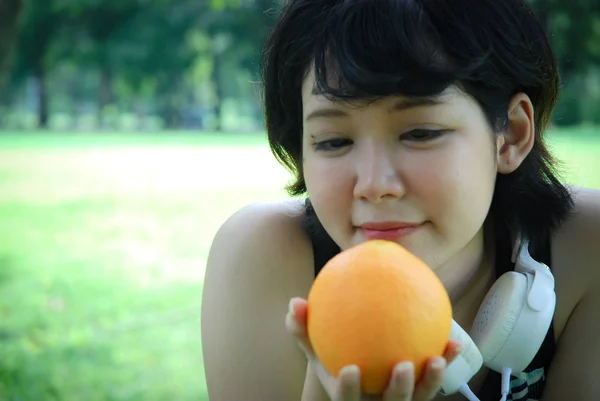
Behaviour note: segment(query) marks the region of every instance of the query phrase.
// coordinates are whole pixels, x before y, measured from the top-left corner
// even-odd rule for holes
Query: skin
[[[426,105],[401,111],[389,109],[404,98],[389,98],[365,107],[353,108],[332,103],[312,92],[313,80],[309,74],[302,90],[304,170],[310,198],[325,229],[343,249],[366,240],[358,225],[373,220],[400,220],[424,224],[415,232],[397,241],[427,262],[438,275],[451,296],[455,320],[463,327],[470,327],[480,303],[494,281],[493,244],[488,216],[496,173],[509,174],[515,170],[531,150],[534,137],[534,110],[528,96],[519,93],[509,102],[509,128],[500,135],[493,136],[474,100],[453,88],[441,96],[439,105]],[[327,400],[364,400],[358,389],[359,374],[350,367],[337,378],[326,375],[311,350],[305,329],[306,298],[314,277],[311,242],[300,226],[301,205],[297,200],[253,204],[235,213],[219,230],[212,245],[207,266],[202,307],[202,336],[206,377],[210,400],[252,399]],[[600,323],[596,312],[600,306],[600,250],[596,244],[600,234],[600,191],[574,187],[575,213],[552,237],[552,269],[556,282],[557,304],[554,320],[557,348],[542,401],[598,399],[600,384],[592,374],[600,357]],[[445,355],[431,359],[441,363],[441,369],[429,368],[424,378],[413,388],[411,365],[392,375],[388,389],[378,400],[463,400],[461,395],[446,397],[435,394],[446,364],[457,354],[456,344],[450,343]],[[448,132],[425,142],[415,140],[430,135],[414,129],[442,129]],[[476,392],[487,372],[484,367],[468,384]],[[308,118],[315,110],[336,109],[326,117]]]

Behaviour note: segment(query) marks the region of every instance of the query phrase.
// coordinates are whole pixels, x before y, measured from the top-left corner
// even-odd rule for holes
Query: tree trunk
[[[21,0],[0,0],[0,90],[4,81],[4,76],[10,62],[18,30],[18,22],[22,7],[22,3]]]
[[[113,103],[112,82],[112,74],[109,68],[105,66],[101,69],[100,74],[100,79],[98,95],[97,123],[99,128],[104,128],[105,122],[104,123],[103,113],[106,106]]]
[[[45,129],[48,127],[49,111],[48,101],[47,82],[46,70],[41,57],[38,61],[38,65],[36,69],[36,76],[38,87],[38,129]]]
[[[163,102],[159,113],[163,121],[165,128],[173,130],[181,127],[180,111],[178,102],[176,89],[172,89],[167,93],[163,93],[162,98],[163,98]]]
[[[37,84],[38,106],[38,129],[45,129],[48,127],[49,111],[49,96],[47,86],[47,73],[46,56],[51,38],[46,25],[42,25],[35,31],[35,42],[33,66],[34,66],[33,71]]]
[[[222,130],[222,111],[223,91],[220,78],[220,74],[221,62],[219,54],[213,50],[213,66],[211,74],[211,79],[214,86],[215,102],[213,106],[213,112],[215,119],[215,124],[214,128],[217,132]]]

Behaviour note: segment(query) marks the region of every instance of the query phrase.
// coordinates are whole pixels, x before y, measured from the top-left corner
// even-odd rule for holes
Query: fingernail
[[[445,360],[442,358],[434,358],[431,362],[431,368],[438,370],[439,369],[443,369],[445,366]]]
[[[288,306],[288,313],[293,317],[295,317],[295,312],[293,304],[293,299],[294,298],[290,299]]]
[[[412,362],[408,361],[404,361],[406,362],[402,362],[396,365],[395,369],[397,373],[402,374],[404,374],[410,371],[413,367],[413,366]]]
[[[360,371],[359,367],[356,365],[349,365],[343,367],[340,372],[340,375],[344,374],[346,376],[350,376],[355,377],[353,376],[359,375]]]
[[[462,343],[458,343],[458,344],[455,349],[455,351],[458,355],[459,354],[463,351],[463,347]]]

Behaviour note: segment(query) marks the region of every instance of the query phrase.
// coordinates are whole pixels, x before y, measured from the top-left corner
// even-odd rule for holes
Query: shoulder
[[[596,238],[587,238],[589,234],[596,235],[600,233],[600,190],[596,189],[579,187],[570,187],[571,192],[574,200],[574,208],[572,213],[557,232],[555,239],[561,241],[565,241],[569,236],[574,235],[578,236],[582,241],[580,245],[586,248],[592,248],[590,244],[598,244],[593,240]],[[595,251],[600,253],[600,248]]]
[[[222,225],[215,236],[209,254],[206,273],[208,280],[214,274],[224,273],[228,269],[233,269],[236,275],[247,273],[250,277],[267,275],[274,280],[281,280],[299,272],[294,267],[311,265],[307,275],[312,280],[312,248],[310,240],[302,227],[304,208],[303,204],[297,200],[253,203],[242,208],[229,217]],[[301,274],[306,273],[303,268],[299,270]]]
[[[574,187],[570,187],[574,202],[574,208],[571,215],[563,224],[556,234],[555,240],[570,243],[570,246],[577,246],[588,251],[594,249],[594,253],[600,253],[600,249],[592,245],[597,245],[596,238],[590,238],[589,235],[596,235],[600,234],[600,190],[590,188]],[[567,239],[574,235],[579,238],[578,245]]]
[[[304,210],[303,204],[298,200],[287,200],[283,201],[259,202],[250,204],[233,213],[220,227],[213,241],[211,253],[217,255],[223,246],[228,250],[240,246],[250,246],[249,251],[260,251],[275,252],[280,249],[298,248],[298,242],[309,244],[308,239],[301,226]]]
[[[302,204],[298,201],[256,203],[245,207],[235,213],[221,226],[214,239],[208,257],[202,300],[202,339],[205,373],[210,400],[253,399],[299,399],[306,370],[306,364],[295,342],[285,330],[284,320],[289,299],[295,296],[306,297],[313,280],[312,249],[309,238],[304,234],[301,226]]]
[[[574,201],[574,207],[571,214],[554,234],[552,240],[552,268],[556,281],[556,290],[559,301],[557,308],[557,335],[561,332],[572,310],[594,282],[600,280],[600,248],[597,243],[600,236],[600,191],[587,188],[571,187]]]
[[[556,281],[557,303],[556,324],[557,336],[559,336],[566,324],[571,313],[579,301],[600,278],[600,247],[598,243],[600,236],[600,191],[587,188],[571,187],[574,201],[574,207],[570,215],[553,235],[551,246],[552,250],[552,268]]]
[[[586,188],[573,188],[575,206],[572,214],[555,234],[552,241],[553,272],[556,279],[557,307],[555,318],[555,324],[558,341],[556,353],[549,373],[548,387],[542,401],[549,401],[566,399],[595,400],[600,392],[600,382],[588,373],[595,371],[597,367],[597,361],[600,357],[600,320],[598,316],[600,303],[600,191]]]

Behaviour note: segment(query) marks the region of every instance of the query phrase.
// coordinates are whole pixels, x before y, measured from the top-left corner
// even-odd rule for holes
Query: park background
[[[15,40],[0,98],[0,400],[64,401],[137,400],[207,400],[201,351],[200,308],[204,270],[211,241],[221,223],[235,210],[251,202],[286,198],[283,187],[290,177],[269,152],[263,127],[258,72],[261,42],[277,14],[280,0],[28,0],[23,5],[17,36],[2,35],[0,41]],[[571,183],[600,189],[600,1],[538,0],[531,1],[549,32],[559,59],[563,85],[548,137],[550,147],[563,162],[563,176]]]

